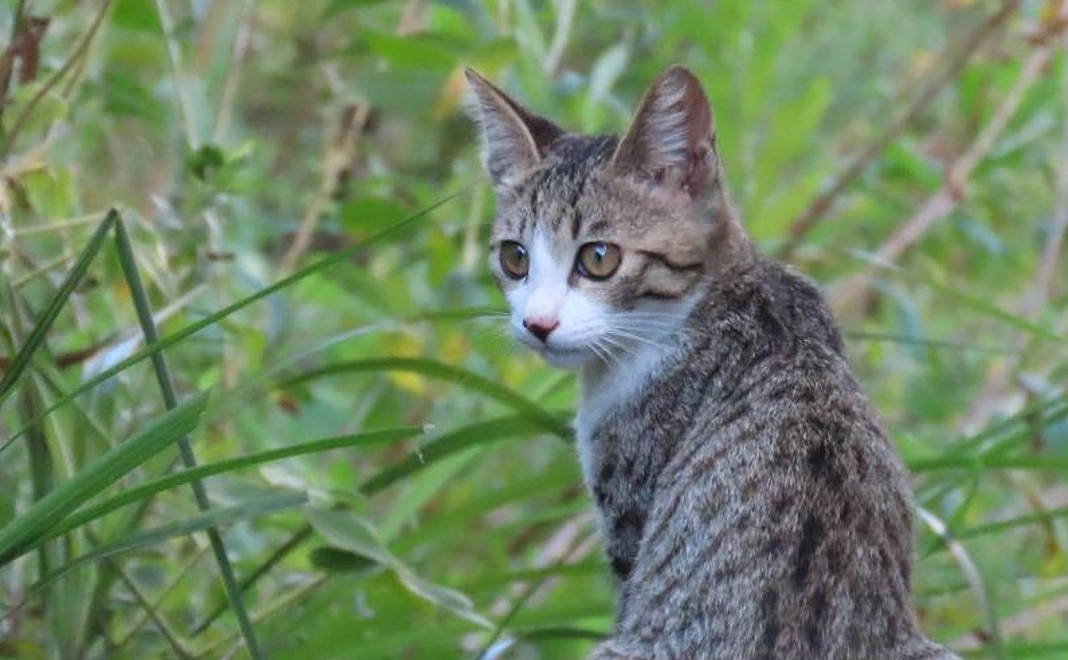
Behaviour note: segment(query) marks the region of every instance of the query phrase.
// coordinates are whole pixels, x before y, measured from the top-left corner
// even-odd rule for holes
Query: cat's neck
[[[677,302],[670,310],[662,312],[660,323],[647,325],[655,330],[644,329],[641,335],[621,342],[610,351],[586,363],[579,371],[583,405],[592,399],[615,393],[614,399],[623,393],[622,388],[638,387],[649,377],[658,372],[665,360],[678,353],[689,322],[689,315],[704,293],[696,292]]]
[[[590,361],[579,372],[580,390],[581,394],[575,424],[580,462],[588,483],[592,478],[592,435],[594,430],[612,410],[638,397],[669,365],[685,356],[690,322],[690,314],[708,292],[701,290],[676,303],[669,312],[664,312],[664,319],[672,319],[672,324],[660,326],[655,332],[647,331],[644,335],[618,347],[604,358]]]

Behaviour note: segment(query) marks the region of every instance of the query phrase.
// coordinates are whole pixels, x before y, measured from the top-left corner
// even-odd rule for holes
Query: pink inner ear
[[[690,72],[681,67],[671,67],[658,78],[645,94],[631,127],[622,140],[613,157],[613,164],[624,171],[643,174],[658,185],[673,181],[686,190],[700,183],[707,172],[707,158],[712,146],[713,135],[711,109],[699,82]]]
[[[467,69],[465,73],[477,100],[476,108],[483,137],[482,159],[485,166],[499,191],[505,190],[536,165],[547,152],[554,141],[563,135],[563,131],[551,122],[531,112],[473,70]]]
[[[683,187],[688,190],[695,184],[699,184],[707,177],[709,148],[702,144],[698,144],[691,153],[691,158],[688,164],[683,180]]]

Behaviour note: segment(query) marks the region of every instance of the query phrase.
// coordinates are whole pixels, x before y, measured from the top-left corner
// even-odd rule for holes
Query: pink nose
[[[543,342],[547,341],[549,335],[559,324],[558,320],[552,320],[548,321],[540,319],[524,319],[523,325],[530,333]]]

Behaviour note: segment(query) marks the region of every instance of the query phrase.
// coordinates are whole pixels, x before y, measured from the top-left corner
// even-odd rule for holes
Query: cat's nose
[[[559,324],[558,320],[524,319],[523,325],[530,333],[543,342],[547,341],[549,335]]]

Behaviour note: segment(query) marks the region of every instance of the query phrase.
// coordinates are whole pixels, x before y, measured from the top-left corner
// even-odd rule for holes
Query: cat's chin
[[[588,350],[581,349],[557,348],[541,346],[535,349],[545,362],[554,367],[575,370],[580,369],[590,362],[596,356]]]

